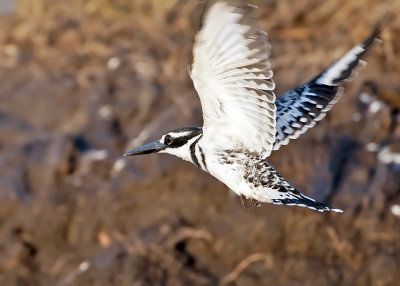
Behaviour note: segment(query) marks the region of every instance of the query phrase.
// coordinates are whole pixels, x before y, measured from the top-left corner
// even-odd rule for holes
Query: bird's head
[[[178,157],[191,162],[190,145],[200,137],[202,133],[202,127],[184,127],[186,128],[181,128],[170,131],[161,137],[161,139],[131,150],[125,153],[124,156],[128,156],[148,154],[155,153],[167,153]]]

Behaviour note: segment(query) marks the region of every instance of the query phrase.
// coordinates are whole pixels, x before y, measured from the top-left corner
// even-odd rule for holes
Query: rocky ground
[[[343,214],[322,214],[301,208],[266,205],[248,210],[242,207],[240,200],[222,184],[190,164],[165,155],[130,158],[120,157],[129,148],[157,138],[164,132],[177,127],[202,124],[200,104],[186,71],[199,12],[194,1],[99,1],[79,1],[21,0],[15,14],[1,16],[0,24],[0,285],[398,285],[400,266],[400,19],[391,16],[400,13],[400,1],[300,1],[258,1],[261,27],[268,32],[273,49],[272,60],[278,95],[311,78],[354,45],[364,39],[385,13],[392,19],[382,34],[383,44],[374,48],[367,58],[368,64],[359,77],[347,85],[345,94],[324,121],[297,140],[272,154],[270,161],[291,183],[304,193],[344,210]]]

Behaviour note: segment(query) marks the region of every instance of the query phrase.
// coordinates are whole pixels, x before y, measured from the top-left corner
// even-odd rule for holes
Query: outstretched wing
[[[326,114],[338,100],[343,91],[343,84],[357,74],[356,71],[358,66],[363,66],[366,64],[361,59],[372,45],[376,41],[380,31],[378,26],[371,35],[363,42],[357,45],[323,72],[312,80],[286,93],[276,101],[276,140],[273,146],[273,150],[277,150],[283,145],[287,145],[291,139],[296,139],[323,118]]]
[[[221,144],[221,148],[227,149],[244,148],[249,151],[269,155],[275,140],[275,101],[273,76],[268,59],[270,52],[270,47],[265,33],[259,31],[255,18],[254,6],[227,3],[222,1],[218,1],[210,6],[205,16],[202,28],[196,36],[193,52],[193,60],[192,69],[190,74],[200,98],[203,112],[204,124],[203,128],[204,138],[208,137],[212,140],[218,139],[215,145]]]

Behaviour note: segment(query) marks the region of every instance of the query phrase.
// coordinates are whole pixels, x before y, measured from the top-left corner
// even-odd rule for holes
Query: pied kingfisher
[[[330,211],[343,212],[339,209],[335,209],[302,194],[287,182],[266,160],[272,150],[277,150],[291,140],[297,138],[325,116],[342,93],[344,82],[354,75],[357,66],[365,64],[361,58],[377,39],[380,30],[378,26],[364,42],[357,45],[315,78],[275,100],[273,76],[269,61],[270,49],[266,33],[260,31],[255,16],[255,6],[234,4],[228,1],[214,1],[208,8],[203,18],[202,28],[196,36],[193,51],[193,61],[189,72],[201,101],[204,123],[203,127],[192,127],[175,129],[162,136],[160,140],[134,149],[123,155],[127,156],[154,153],[169,153],[192,163],[224,183],[241,198],[244,206],[250,201],[258,205],[265,202],[277,204],[296,205],[320,211]]]

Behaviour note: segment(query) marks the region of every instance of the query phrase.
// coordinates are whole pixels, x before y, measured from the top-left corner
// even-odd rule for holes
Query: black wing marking
[[[361,59],[372,45],[377,40],[382,27],[378,25],[368,38],[362,43],[357,45],[319,75],[312,80],[286,93],[275,102],[277,108],[276,115],[276,140],[272,150],[277,150],[283,145],[287,145],[291,139],[296,139],[323,118],[326,114],[338,100],[343,91],[343,84],[353,77],[357,75],[357,67],[366,65]]]

